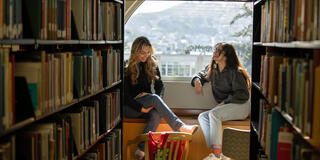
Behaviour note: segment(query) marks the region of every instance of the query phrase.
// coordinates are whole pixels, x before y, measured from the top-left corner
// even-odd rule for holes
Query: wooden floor
[[[141,119],[133,120],[126,120],[125,118],[123,125],[123,159],[126,160],[132,160],[135,158],[131,157],[127,157],[126,154],[126,149],[127,141],[133,139],[142,132],[143,128],[145,127],[145,123],[142,122],[145,121]],[[201,129],[200,127],[198,130],[193,136],[192,142],[190,144],[190,150],[188,158],[188,160],[201,160],[208,155],[211,151],[212,150],[208,149]],[[248,118],[247,120],[243,121],[232,121],[224,122],[223,125],[223,129],[226,127],[231,127],[241,129],[245,129],[249,130],[250,128],[250,123]],[[199,124],[197,119],[196,118],[188,117],[183,117],[181,120],[187,124]],[[172,131],[168,124],[165,123],[165,121],[161,121],[161,123],[158,128],[157,131]],[[132,150],[131,155],[134,155],[134,151],[136,150],[136,146],[134,146]]]

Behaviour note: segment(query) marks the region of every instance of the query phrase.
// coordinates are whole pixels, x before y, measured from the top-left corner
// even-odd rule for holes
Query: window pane
[[[187,77],[191,76],[190,73],[190,65],[185,65],[185,72]]]
[[[172,64],[168,64],[167,68],[168,66],[168,76],[173,76],[173,65]]]
[[[131,45],[134,39],[139,36],[146,36],[151,42],[156,51],[154,56],[159,60],[158,63],[161,68],[161,73],[162,77],[190,77],[204,68],[209,64],[212,56],[212,46],[219,42],[225,42],[232,43],[235,47],[239,55],[240,60],[250,74],[251,72],[251,47],[252,15],[252,3],[239,2],[195,1],[145,1],[136,11],[128,21],[125,26],[125,58],[129,57]]]
[[[178,76],[179,72],[178,66],[179,68],[178,63],[179,62],[175,62],[174,67],[174,75],[172,76]]]
[[[163,64],[161,66],[161,72],[162,76],[166,76],[166,66],[167,65]]]
[[[180,76],[184,76],[185,74],[185,70],[184,65],[179,65],[179,70],[178,75]]]

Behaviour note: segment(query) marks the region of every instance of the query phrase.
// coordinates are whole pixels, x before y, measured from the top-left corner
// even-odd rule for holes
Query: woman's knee
[[[162,101],[161,97],[156,94],[150,94],[149,97],[150,95],[152,99],[154,104],[159,102],[163,102]]]
[[[208,119],[207,114],[207,112],[203,112],[201,113],[200,113],[198,117],[198,121],[202,121],[203,120]]]
[[[209,113],[209,116],[213,119],[220,119],[221,117],[218,112],[219,111],[213,110]]]
[[[150,94],[149,97],[150,95],[153,99],[157,99],[157,100],[162,98],[159,98],[161,97],[156,94]]]

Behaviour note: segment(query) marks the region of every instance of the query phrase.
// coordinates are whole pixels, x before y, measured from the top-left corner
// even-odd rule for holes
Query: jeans
[[[124,108],[124,116],[130,118],[144,117],[147,118],[147,124],[143,131],[143,133],[147,133],[150,131],[155,132],[160,122],[160,118],[164,118],[164,119],[170,126],[173,130],[178,131],[180,127],[185,124],[171,111],[171,110],[159,96],[155,94],[149,94],[145,96],[137,99],[136,99],[138,102],[142,104],[144,108],[148,108],[154,106],[154,110],[153,108],[149,113],[138,112],[130,107],[130,106],[125,105]],[[143,151],[144,149],[144,143],[138,143],[138,148]]]
[[[217,106],[210,110],[202,113],[198,116],[198,120],[199,122],[205,138],[208,148],[213,148],[214,145],[221,145],[222,141],[222,123],[223,121],[234,120],[241,120],[246,118],[250,112],[251,104],[249,99],[248,101],[242,104],[236,104],[232,103],[226,104],[219,106]]]

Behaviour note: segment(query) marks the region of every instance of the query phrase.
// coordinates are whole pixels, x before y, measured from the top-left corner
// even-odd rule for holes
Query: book
[[[78,113],[68,113],[64,115],[70,117],[71,121],[72,121],[72,125],[71,127],[73,140],[75,143],[76,155],[79,155],[82,151],[84,149],[83,140],[81,140],[81,134],[83,131],[83,124],[81,122],[82,114],[83,116],[82,111]]]
[[[28,86],[28,88],[31,98],[33,109],[36,114],[36,116],[39,116],[41,113],[40,99],[40,95],[41,73],[41,62],[16,62],[15,69],[15,76],[21,76],[26,78]]]
[[[282,126],[286,123],[284,119],[280,113],[275,109],[272,109],[271,114],[272,118],[271,119],[270,143],[270,159],[272,160],[276,160],[277,156],[277,152],[278,138],[278,134],[281,126]]]
[[[72,38],[83,40],[86,39],[86,35],[83,26],[84,22],[83,21],[84,13],[85,15],[84,8],[84,2],[86,1],[82,0],[76,1],[72,0],[71,7],[72,17],[74,21],[74,26],[76,27],[72,29],[76,30],[75,34],[78,34]]]
[[[291,159],[292,149],[291,151],[292,146],[293,138],[292,128],[287,127],[283,126],[285,127],[280,127],[280,130],[278,135],[277,158],[279,160],[287,160]]]
[[[74,72],[74,89],[75,97],[77,97],[78,98],[83,96],[84,94],[84,87],[83,89],[84,84],[83,71],[84,73],[83,67],[83,56],[78,55],[80,54],[73,53],[74,57],[74,68],[76,68]]]
[[[280,56],[271,56],[270,59],[269,77],[268,94],[268,98],[270,101],[270,103],[275,105],[278,104],[278,90],[277,92],[278,84],[279,67],[282,61],[282,57]]]
[[[315,83],[314,86],[314,95],[313,112],[312,129],[311,143],[316,146],[319,147],[320,147],[320,122],[319,118],[320,110],[320,100],[319,98],[315,98],[320,96],[320,83]],[[320,66],[317,66],[315,69],[315,82],[320,82]]]
[[[3,131],[5,128],[3,118],[5,113],[4,110],[4,103],[5,99],[4,92],[5,94],[4,85],[4,78],[5,80],[4,73],[5,69],[4,71],[3,59],[4,61],[2,50],[0,50],[0,131]]]
[[[292,92],[293,88],[292,85],[293,81],[292,74],[293,69],[292,68],[292,60],[293,59],[289,58],[286,65],[287,66],[286,69],[287,69],[286,74],[286,92],[285,90],[286,94],[285,101],[285,106],[287,113],[290,113],[288,114],[293,115],[294,113],[292,104],[293,104],[291,99],[292,97]]]
[[[40,34],[41,28],[41,17],[42,13],[41,0],[25,0],[21,2],[23,2],[22,8],[23,18],[22,16],[23,22],[23,30],[26,31],[22,33],[24,34],[23,37],[26,38],[36,38],[40,39],[41,38]]]
[[[15,87],[16,99],[15,97],[16,113],[15,111],[16,122],[20,122],[27,119],[31,117],[35,117],[34,110],[32,104],[30,93],[29,91],[27,82],[25,77],[15,77]]]

